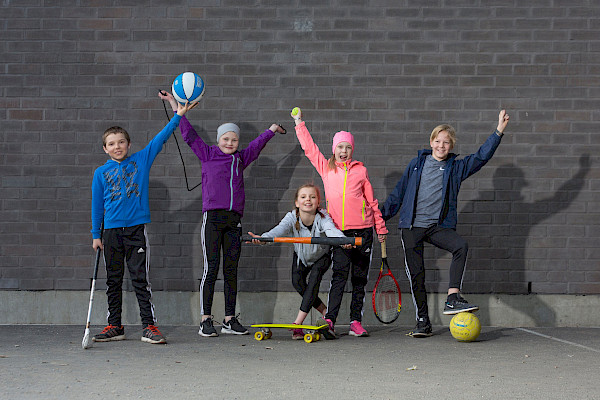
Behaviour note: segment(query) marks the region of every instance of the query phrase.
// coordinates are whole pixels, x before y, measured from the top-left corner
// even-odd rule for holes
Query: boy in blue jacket
[[[417,326],[409,335],[415,337],[425,337],[433,335],[428,313],[423,252],[425,242],[450,252],[453,256],[449,271],[450,275],[448,294],[443,313],[447,315],[476,310],[480,307],[468,303],[460,294],[469,245],[456,231],[457,217],[457,197],[462,182],[482,168],[492,157],[500,142],[509,117],[503,109],[499,114],[499,121],[496,129],[477,152],[459,160],[456,154],[450,153],[456,142],[455,129],[445,124],[436,127],[430,137],[431,150],[427,149],[419,151],[418,156],[409,163],[402,177],[381,208],[384,221],[391,218],[400,211],[399,226],[413,299],[416,309]]]
[[[125,340],[124,328],[121,324],[123,274],[126,261],[138,302],[143,330],[142,341],[154,344],[166,344],[166,339],[157,328],[153,305],[151,301],[151,288],[148,278],[150,248],[147,241],[145,224],[150,223],[149,190],[149,171],[156,157],[179,124],[181,117],[189,110],[195,107],[198,103],[177,106],[177,113],[165,127],[139,152],[129,155],[131,144],[129,135],[125,129],[117,126],[107,129],[103,135],[103,149],[110,158],[105,164],[95,170],[92,185],[92,223],[93,249],[103,249],[107,274],[108,324],[102,332],[92,337],[95,342]],[[105,228],[102,234],[102,224]]]

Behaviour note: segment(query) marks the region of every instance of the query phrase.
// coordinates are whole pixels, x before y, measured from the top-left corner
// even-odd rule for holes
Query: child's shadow
[[[464,292],[489,293],[524,294],[536,293],[538,288],[543,292],[558,282],[547,282],[548,258],[543,256],[537,260],[526,253],[539,247],[541,252],[548,248],[547,240],[554,240],[539,233],[530,239],[531,233],[540,223],[567,208],[579,194],[585,182],[584,178],[590,169],[590,159],[588,154],[580,156],[578,172],[550,196],[533,202],[525,201],[525,196],[522,192],[528,185],[520,168],[512,164],[503,165],[497,168],[493,177],[494,191],[481,191],[478,198],[467,203],[460,212],[458,231],[468,241],[470,254],[464,281]],[[538,296],[532,296],[527,300],[534,303],[523,309],[523,300],[517,296],[505,296],[500,299],[514,309],[528,314],[537,326],[553,326],[556,321],[556,312]],[[481,307],[480,316],[483,324],[490,323],[489,307]],[[556,244],[561,247],[567,244]]]
[[[293,197],[295,189],[293,175],[303,155],[301,147],[296,143],[284,143],[292,149],[280,158],[269,155],[278,153],[275,147],[282,148],[276,141],[287,137],[277,134],[267,145],[256,161],[246,170],[244,183],[246,196],[245,213],[242,221],[243,233],[250,231],[260,234],[273,228],[293,206]],[[291,284],[291,260],[294,246],[278,244],[261,246],[249,244],[243,244],[238,273],[238,290],[244,292],[261,292],[261,304],[253,304],[254,313],[258,312],[262,320],[257,322],[273,322],[278,292],[295,292]],[[254,127],[248,124],[240,126],[244,132],[260,132]]]

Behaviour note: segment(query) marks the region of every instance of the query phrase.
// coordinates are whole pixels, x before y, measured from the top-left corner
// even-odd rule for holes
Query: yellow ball
[[[299,114],[300,112],[300,111],[299,107],[295,107],[291,110],[293,111],[291,112],[293,116],[295,116]]]
[[[455,315],[452,319],[449,326],[452,336],[459,341],[468,342],[474,341],[479,336],[481,329],[481,325],[479,320],[472,312],[462,312]]]

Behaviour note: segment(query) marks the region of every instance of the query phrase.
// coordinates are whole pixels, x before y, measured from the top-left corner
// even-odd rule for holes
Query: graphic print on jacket
[[[124,183],[126,198],[131,198],[133,194],[136,197],[140,197],[139,186],[134,181],[138,171],[137,164],[134,160],[131,162],[126,164],[122,170],[119,166],[111,170],[105,171],[103,175],[109,186],[110,194],[110,201],[116,201],[120,200],[122,195],[121,188],[121,182]]]

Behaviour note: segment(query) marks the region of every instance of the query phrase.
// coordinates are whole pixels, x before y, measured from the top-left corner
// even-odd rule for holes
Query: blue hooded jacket
[[[438,222],[439,227],[455,229],[457,222],[457,199],[461,184],[464,180],[478,171],[492,158],[501,141],[501,136],[495,131],[479,149],[476,153],[467,156],[460,160],[456,159],[459,154],[449,153],[443,179],[443,203]],[[417,157],[411,160],[400,180],[381,208],[383,219],[388,220],[400,212],[399,229],[412,228],[416,206],[418,189],[426,156],[433,153],[430,149],[420,150]]]
[[[181,117],[176,114],[170,121],[149,143],[144,149],[130,155],[120,163],[111,159],[95,170],[92,183],[92,233],[94,239],[100,238],[102,221],[105,229],[129,227],[151,222],[149,199],[149,177],[150,169],[156,157],[179,124]]]

